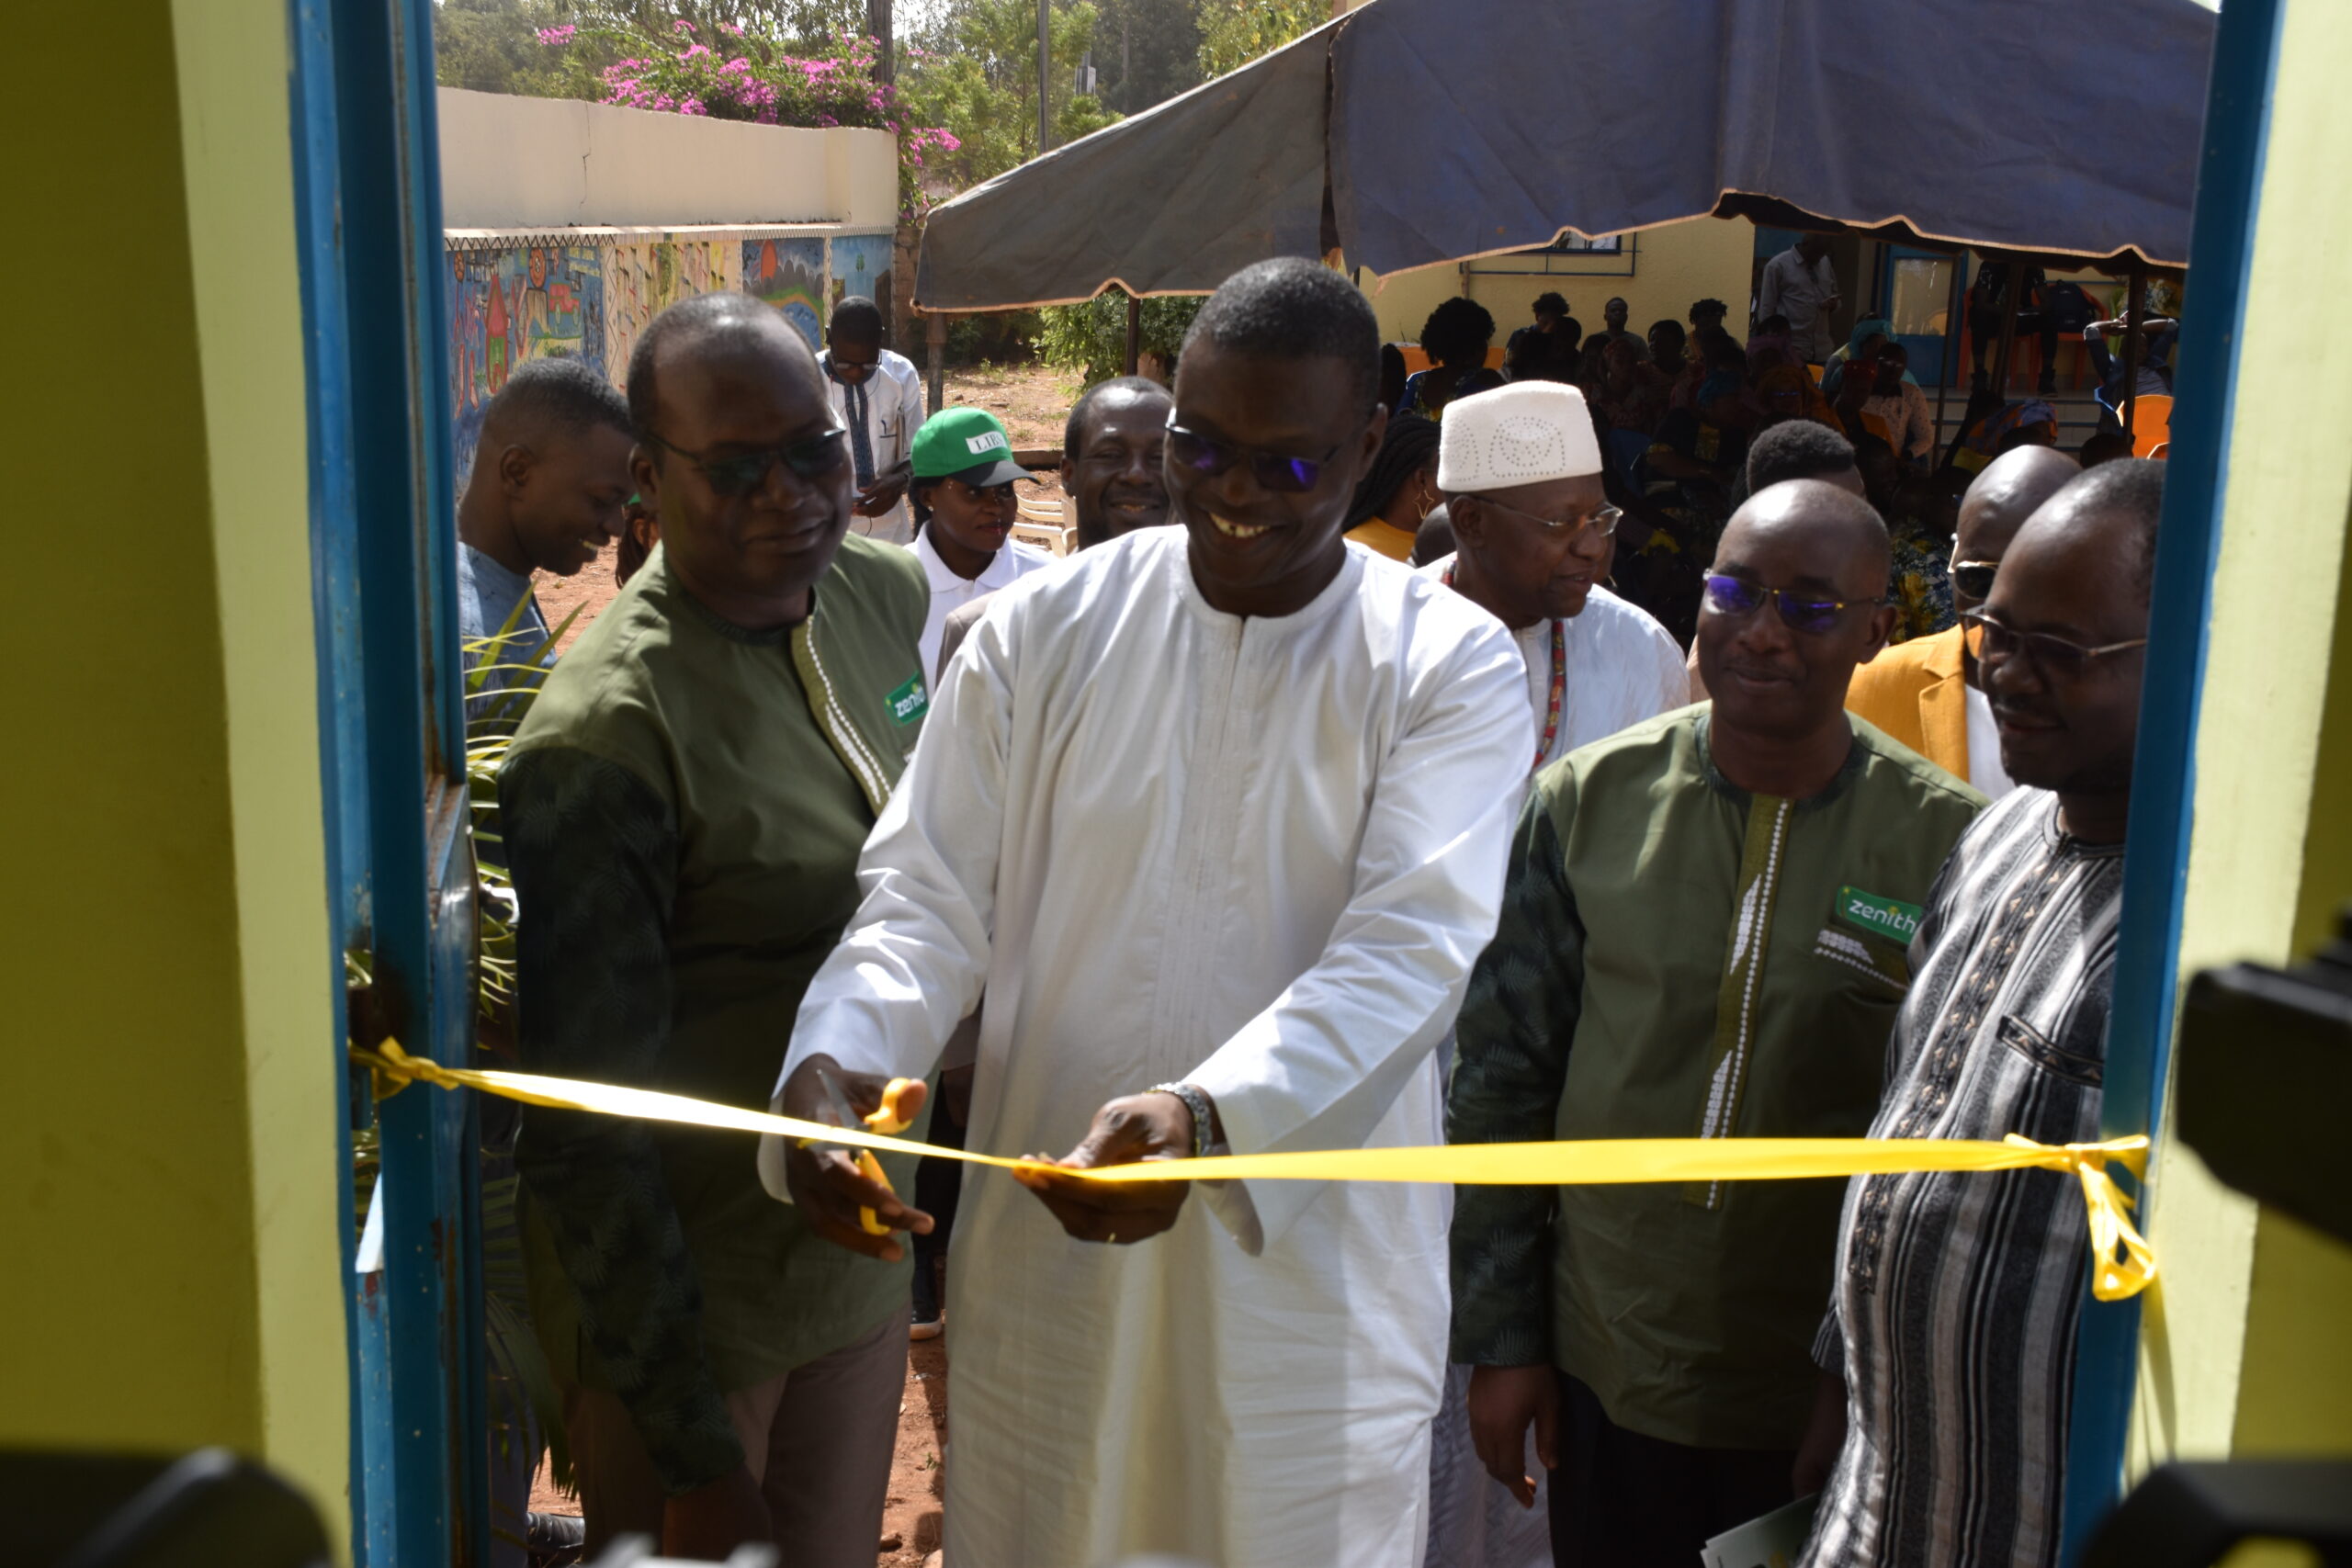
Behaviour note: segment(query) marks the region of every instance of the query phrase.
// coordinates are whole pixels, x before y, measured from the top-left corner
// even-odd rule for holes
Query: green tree
[[[899,96],[910,123],[944,128],[961,143],[955,151],[933,153],[925,166],[925,187],[937,195],[967,187],[1008,170],[1036,154],[1036,6],[1033,0],[952,0],[905,43],[897,80]],[[1085,0],[1057,0],[1050,13],[1048,55],[1052,144],[1061,146],[1115,120],[1095,96],[1075,92],[1077,68],[1094,42],[1097,9]]]
[[[1199,62],[1204,79],[1223,74],[1290,42],[1331,18],[1328,0],[1201,0]]]
[[[1093,46],[1093,62],[1100,77],[1100,96],[1105,107],[1124,116],[1138,114],[1201,83],[1199,0],[1100,0]]]

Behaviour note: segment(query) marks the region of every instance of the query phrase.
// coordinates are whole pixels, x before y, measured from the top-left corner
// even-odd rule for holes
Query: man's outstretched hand
[[[784,1140],[786,1188],[816,1235],[857,1253],[892,1262],[904,1255],[897,1231],[928,1234],[933,1228],[931,1216],[902,1202],[887,1186],[860,1174],[852,1156],[842,1150],[802,1145],[796,1140]],[[830,1076],[861,1117],[880,1107],[888,1077],[849,1072],[822,1054],[804,1061],[785,1082],[781,1095],[783,1114],[830,1125],[835,1118],[820,1074]],[[901,1093],[899,1112],[910,1121],[920,1112],[927,1092],[920,1082]],[[861,1224],[860,1209],[868,1209],[893,1233],[876,1236]]]
[[[1188,1194],[1190,1182],[1107,1183],[1059,1176],[1049,1170],[1023,1170],[1016,1176],[1045,1203],[1070,1236],[1086,1241],[1128,1244],[1154,1236],[1174,1226]],[[1193,1147],[1193,1119],[1184,1101],[1173,1094],[1157,1092],[1125,1097],[1106,1103],[1096,1114],[1086,1137],[1073,1152],[1059,1160],[1038,1155],[1039,1161],[1071,1168],[1087,1168],[1189,1156]]]

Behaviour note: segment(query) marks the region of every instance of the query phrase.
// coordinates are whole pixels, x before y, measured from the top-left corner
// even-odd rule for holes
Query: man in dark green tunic
[[[671,308],[648,327],[629,366],[634,478],[662,525],[662,545],[559,665],[518,734],[500,778],[501,806],[518,902],[521,1046],[526,1069],[762,1106],[806,986],[857,908],[856,857],[917,738],[928,699],[916,649],[930,592],[905,550],[848,536],[852,468],[814,357],[780,313],[742,295],[706,295]],[[592,1551],[620,1532],[654,1534],[667,1555],[722,1559],[741,1540],[788,1540],[796,1564],[871,1564],[887,1483],[905,1365],[906,1262],[823,1245],[760,1187],[750,1139],[536,1108],[526,1112],[516,1156],[531,1200],[534,1315],[560,1377]]]
[[[1815,479],[1762,490],[1730,522],[1710,574],[1695,646],[1712,700],[1575,751],[1541,773],[1518,829],[1498,930],[1472,976],[1460,1018],[1447,1128],[1452,1142],[1612,1138],[1860,1135],[1879,1103],[1889,1031],[1909,980],[1907,944],[1938,870],[1983,796],[1843,710],[1851,669],[1883,646],[1890,625],[1887,531],[1864,501]],[[1459,1190],[1453,1232],[1453,1359],[1473,1364],[1472,1434],[1489,1472],[1528,1499],[1522,1451],[1531,1423],[1548,1465],[1555,1561],[1621,1568],[1694,1562],[1705,1540],[1790,1500],[1792,1463],[1816,1391],[1810,1349],[1829,1274],[1843,1187],[1833,1180]]]

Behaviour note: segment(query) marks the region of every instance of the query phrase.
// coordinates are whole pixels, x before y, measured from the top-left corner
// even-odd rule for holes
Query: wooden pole
[[[2013,256],[2007,261],[2007,271],[2001,329],[1996,354],[1996,371],[1992,389],[2005,405],[2008,400],[2008,379],[2017,321],[2021,301],[2024,267],[2021,261]]]
[[[1038,114],[1036,152],[1041,156],[1047,151],[1049,143],[1050,22],[1050,0],[1038,0],[1037,47],[1037,75]]]
[[[2144,304],[2146,281],[2144,264],[2135,259],[2128,276],[2125,318],[2126,328],[2123,356],[2123,389],[2120,414],[2123,432],[2128,438],[2134,434],[2137,381],[2143,344]]]
[[[935,415],[944,407],[944,355],[947,327],[945,316],[936,313],[926,314],[927,413]]]
[[[868,34],[876,39],[876,51],[875,79],[879,85],[889,86],[895,83],[895,71],[892,0],[866,0],[866,24]]]
[[[1951,262],[1952,271],[1947,314],[1946,344],[1942,373],[1938,378],[1935,438],[1938,444],[1942,443],[1948,389],[1957,379],[1961,339],[1960,333],[1963,302],[1962,276],[1965,270],[1967,252],[1960,251],[1953,254]],[[1931,451],[1931,459],[1940,456]]]
[[[1141,299],[1130,293],[1127,298],[1124,364],[1124,375],[1134,376],[1138,374],[1141,328]]]

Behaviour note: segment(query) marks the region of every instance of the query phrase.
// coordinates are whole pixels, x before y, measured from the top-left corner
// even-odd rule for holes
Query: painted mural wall
[[[582,230],[564,235],[469,232],[448,240],[454,470],[462,490],[488,405],[516,366],[548,355],[576,356],[623,387],[628,357],[639,333],[659,311],[680,299],[712,290],[741,288],[780,309],[812,346],[818,346],[832,304],[850,294],[881,298],[889,289],[892,235],[745,230],[690,234]]]

